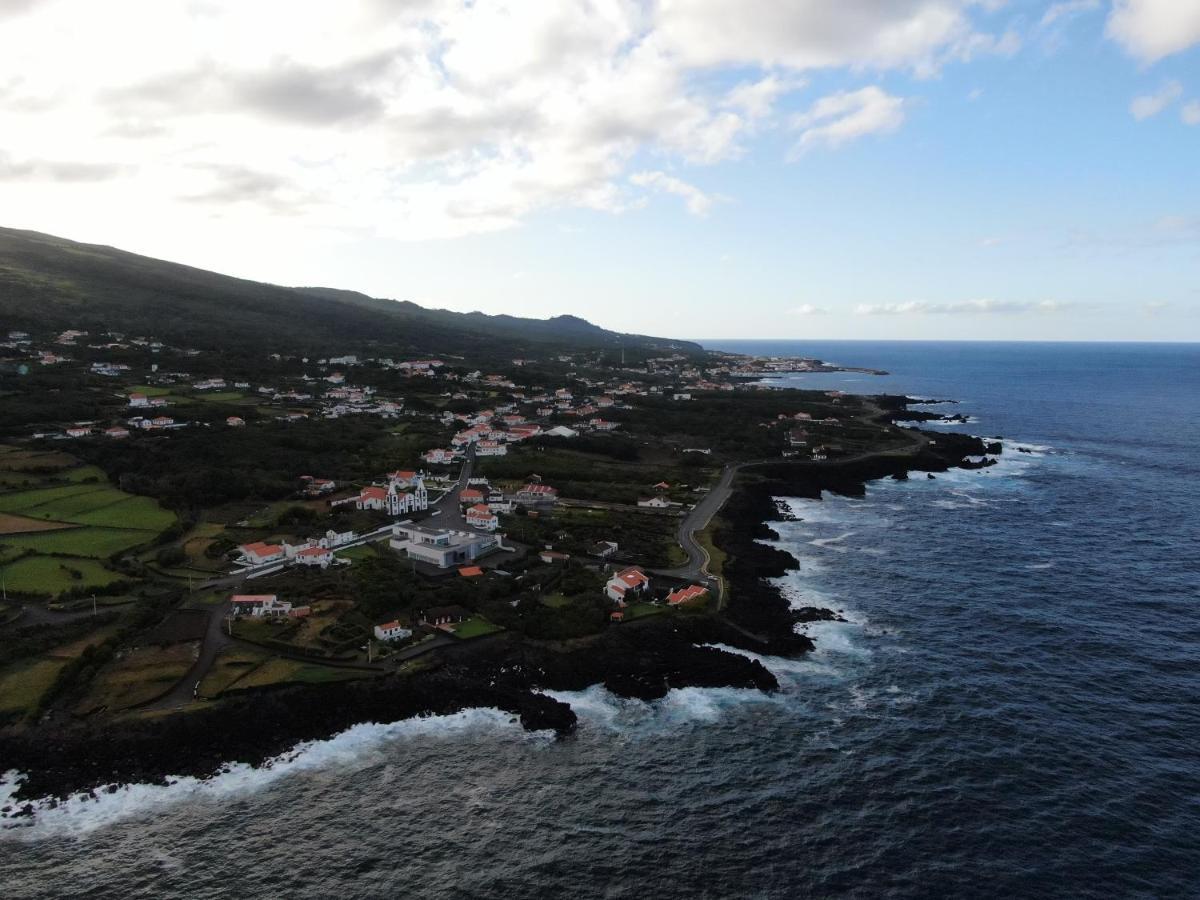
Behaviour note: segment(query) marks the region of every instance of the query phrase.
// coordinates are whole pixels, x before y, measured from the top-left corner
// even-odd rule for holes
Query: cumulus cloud
[[[1179,82],[1172,80],[1163,84],[1158,91],[1152,94],[1135,97],[1130,106],[1130,114],[1139,121],[1155,116],[1179,99],[1182,94],[1182,87]]]
[[[855,314],[871,316],[904,315],[948,315],[1054,313],[1078,308],[1079,304],[1054,301],[1028,302],[1020,301],[1004,301],[989,299],[979,299],[949,303],[934,303],[914,301],[900,303],[862,304],[855,308]]]
[[[1185,104],[1181,109],[1180,115],[1182,121],[1186,124],[1191,126],[1200,125],[1200,100],[1193,100]]]
[[[812,304],[803,304],[790,310],[790,314],[797,316],[802,316],[823,315],[828,314],[829,310],[825,308],[816,306]]]
[[[675,195],[683,199],[688,211],[697,216],[706,216],[712,205],[713,201],[711,197],[695,186],[660,171],[646,171],[635,173],[630,176],[630,181],[636,185]]]
[[[1200,42],[1200,0],[1115,0],[1106,27],[1106,34],[1121,45],[1131,55],[1146,63],[1150,63],[1184,50]]]
[[[446,238],[512,227],[539,210],[573,207],[618,212],[630,208],[630,186],[678,195],[696,215],[710,210],[713,198],[694,186],[696,169],[740,157],[755,134],[787,123],[779,107],[816,69],[899,70],[928,76],[952,60],[1012,50],[1013,36],[981,33],[974,21],[978,0],[742,0],[558,0],[551,2],[432,0],[283,0],[176,2],[125,0],[120,18],[103,5],[0,0],[0,95],[0,133],[13,160],[56,160],[64,147],[86,147],[89,169],[44,163],[26,173],[112,184],[57,197],[54,209],[79,220],[119,201],[132,221],[182,224],[229,208],[246,218],[252,209],[295,227],[345,229],[407,239]],[[875,87],[818,100],[798,126],[800,146],[836,146],[867,133],[893,130],[903,119],[903,101]],[[15,221],[45,222],[47,203],[11,175],[0,205]]]
[[[899,128],[905,119],[904,99],[890,95],[877,86],[869,86],[856,91],[842,92],[824,97],[814,103],[807,112],[793,117],[791,128],[802,132],[794,152],[800,153],[812,146],[821,145],[833,148],[870,134],[891,132]]]

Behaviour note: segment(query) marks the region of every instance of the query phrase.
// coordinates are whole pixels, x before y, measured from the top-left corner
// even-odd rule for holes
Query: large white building
[[[393,536],[390,540],[390,546],[396,550],[406,552],[409,558],[422,561],[440,568],[445,568],[473,561],[486,554],[502,548],[503,535],[428,528],[410,524],[397,523],[393,528]]]

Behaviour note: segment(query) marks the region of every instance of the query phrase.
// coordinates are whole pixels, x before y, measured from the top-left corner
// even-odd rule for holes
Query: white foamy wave
[[[137,784],[98,787],[93,794],[81,793],[60,801],[45,799],[32,802],[33,816],[13,816],[27,804],[13,799],[23,777],[13,770],[0,777],[0,807],[11,807],[10,813],[0,813],[0,838],[36,840],[52,836],[81,835],[128,818],[137,817],[183,802],[219,801],[255,792],[283,777],[332,769],[362,768],[385,760],[388,745],[402,739],[454,737],[476,730],[510,730],[517,734],[523,732],[517,718],[498,709],[469,709],[452,715],[415,718],[386,724],[360,723],[326,740],[304,743],[256,768],[245,763],[230,764],[211,778],[172,777],[163,785]]]
[[[775,698],[754,688],[711,688],[689,687],[670,690],[664,698],[649,702],[619,697],[599,684],[580,691],[557,691],[542,689],[540,693],[570,705],[577,715],[580,729],[596,729],[618,733],[628,738],[647,733],[661,733],[684,725],[709,724],[719,721],[730,711],[750,703],[775,702]]]

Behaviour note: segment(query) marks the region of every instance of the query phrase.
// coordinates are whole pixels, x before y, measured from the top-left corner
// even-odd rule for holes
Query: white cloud
[[[1200,0],[1114,0],[1113,8],[1107,21],[1106,32],[1109,37],[1121,44],[1128,53],[1146,63],[1151,63],[1200,43]]]
[[[1180,115],[1183,122],[1190,126],[1200,125],[1200,100],[1193,100],[1185,104],[1181,109]]]
[[[786,0],[740,0],[735,4],[724,0],[660,0],[657,21],[666,43],[690,65],[702,66],[754,64],[806,69],[853,65],[880,69],[907,68],[922,74],[933,74],[946,59],[966,58],[981,51],[1001,49],[1004,40],[975,32],[967,13],[971,0]]]
[[[698,216],[706,216],[712,205],[713,199],[697,187],[660,171],[645,171],[632,174],[629,180],[636,185],[672,194],[682,198],[689,212]]]
[[[69,220],[76,234],[114,241],[176,233],[180,247],[215,239],[239,244],[271,228],[412,239],[445,238],[512,227],[537,211],[575,207],[615,212],[630,209],[630,173],[645,168],[671,170],[640,186],[677,194],[695,214],[709,210],[713,198],[691,185],[690,169],[739,157],[754,134],[778,125],[780,99],[803,86],[805,71],[823,67],[933,73],[948,61],[1012,48],[1012,39],[979,33],[972,23],[973,0],[742,0],[557,0],[553,2],[433,0],[283,0],[123,1],[119,18],[102,4],[0,0],[0,118],[8,178],[0,181],[0,205],[7,221],[54,230]],[[892,130],[903,120],[903,101],[874,87],[817,102],[799,142],[833,146],[867,133]],[[117,224],[108,211],[125,210]]]
[[[870,86],[851,92],[841,92],[824,97],[814,103],[807,112],[793,117],[792,128],[802,132],[795,151],[802,152],[815,144],[833,148],[870,134],[892,132],[904,122],[904,99],[890,95],[877,86]]]
[[[949,303],[933,303],[914,301],[901,303],[861,304],[854,309],[857,315],[932,315],[1056,313],[1078,308],[1079,304],[1054,301],[1028,302],[1018,301],[999,301],[991,298]]]
[[[1046,28],[1081,14],[1097,10],[1102,6],[1100,0],[1064,0],[1064,2],[1058,2],[1051,4],[1044,13],[1039,23],[1041,27]]]
[[[1182,87],[1179,82],[1173,80],[1164,83],[1158,91],[1152,94],[1135,97],[1130,106],[1130,112],[1133,117],[1140,121],[1158,114],[1176,101],[1182,94]]]
[[[816,306],[811,304],[803,304],[790,310],[790,314],[797,316],[802,316],[823,315],[828,314],[829,310],[825,308]]]

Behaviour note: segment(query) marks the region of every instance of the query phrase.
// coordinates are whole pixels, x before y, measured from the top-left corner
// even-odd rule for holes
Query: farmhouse
[[[637,500],[637,506],[644,508],[669,508],[673,504],[663,496],[657,496],[652,498]]]

